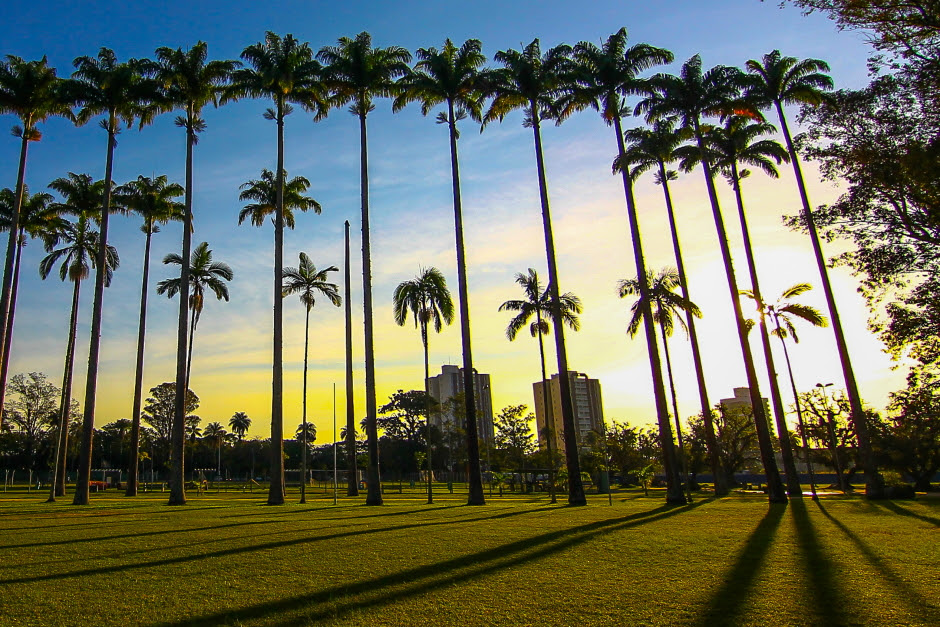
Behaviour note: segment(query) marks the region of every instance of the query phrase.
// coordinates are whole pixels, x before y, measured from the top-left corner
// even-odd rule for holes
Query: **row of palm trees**
[[[264,117],[276,123],[278,137],[273,212],[275,232],[272,417],[272,478],[268,503],[283,503],[282,257],[287,184],[284,163],[284,122],[296,104],[321,120],[333,108],[347,105],[359,121],[367,431],[369,443],[368,504],[382,504],[378,475],[370,241],[367,118],[379,97],[394,97],[393,111],[418,101],[425,115],[443,105],[438,121],[449,126],[464,374],[471,505],[484,503],[473,397],[472,363],[457,150],[458,122],[469,117],[485,126],[521,108],[525,124],[533,129],[552,311],[560,311],[562,294],[559,282],[541,135],[543,121],[559,124],[573,113],[592,106],[616,132],[620,160],[627,154],[622,118],[631,113],[626,98],[642,97],[632,114],[644,114],[648,122],[676,122],[691,138],[703,168],[736,317],[772,502],[786,499],[774,461],[727,238],[713,177],[723,166],[711,153],[707,118],[740,115],[763,121],[762,109],[776,108],[797,179],[845,374],[871,496],[878,495],[878,475],[873,466],[861,406],[797,158],[783,112],[783,104],[820,103],[832,85],[825,62],[783,57],[776,51],[747,64],[747,73],[723,65],[704,72],[698,55],[683,65],[679,76],[663,74],[641,79],[642,72],[674,60],[670,52],[641,43],[628,47],[624,28],[598,46],[588,42],[556,46],[543,53],[538,38],[521,50],[498,51],[493,58],[502,67],[487,69],[479,40],[418,50],[416,66],[410,68],[411,54],[401,47],[376,48],[366,32],[314,52],[308,44],[272,33],[242,52],[242,61],[209,61],[207,45],[202,41],[189,49],[158,48],[155,59],[118,62],[113,52],[103,47],[97,57],[79,57],[72,80],[59,80],[45,59],[30,62],[11,56],[0,67],[0,111],[20,117],[21,156],[0,305],[0,341],[7,344],[12,274],[22,202],[28,141],[39,139],[37,124],[54,114],[84,123],[101,114],[107,135],[106,166],[97,252],[95,296],[83,423],[83,450],[75,504],[86,503],[90,441],[94,415],[96,385],[115,140],[121,123],[147,125],[160,112],[180,110],[176,123],[186,131],[186,179],[184,189],[182,259],[190,258],[192,224],[193,148],[206,123],[201,114],[205,106],[245,98],[270,98],[273,102]],[[648,312],[649,291],[630,168],[621,164],[622,174],[655,398],[671,502],[684,502],[652,315]],[[568,380],[561,376],[562,412],[569,477],[569,504],[584,504]],[[187,346],[190,333],[188,264],[181,264],[176,384],[183,391],[188,377]],[[174,425],[170,504],[185,504],[183,481],[183,394],[178,394]],[[563,317],[551,314],[559,373],[568,371]],[[697,365],[703,408],[707,409],[699,357]],[[707,418],[708,441],[714,442],[714,428]],[[732,178],[737,184],[741,177],[732,166]]]

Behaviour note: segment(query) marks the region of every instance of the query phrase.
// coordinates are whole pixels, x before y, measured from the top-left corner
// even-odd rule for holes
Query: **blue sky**
[[[603,0],[576,4],[559,2],[476,2],[462,15],[449,4],[432,2],[287,2],[276,7],[256,2],[116,3],[44,3],[42,12],[24,4],[6,7],[0,29],[1,53],[32,59],[43,55],[66,76],[74,58],[111,46],[121,58],[152,56],[156,46],[186,47],[205,39],[212,58],[234,58],[270,30],[309,41],[314,49],[367,29],[377,46],[400,45],[410,50],[475,37],[482,40],[486,54],[541,38],[543,47],[586,40],[598,42],[624,25],[633,40],[672,49],[679,64],[699,52],[705,65],[740,64],[778,47],[786,55],[826,58],[839,87],[858,87],[866,82],[864,36],[839,32],[825,19],[757,0],[636,2]],[[275,165],[275,126],[261,117],[267,101],[243,101],[203,113],[208,125],[195,151],[195,242],[208,241],[215,255],[235,268],[230,303],[208,302],[197,335],[191,387],[203,398],[200,416],[225,423],[234,411],[248,411],[255,421],[251,434],[264,435],[270,414],[272,270],[272,229],[236,225],[238,185]],[[571,367],[601,379],[607,417],[641,424],[653,421],[648,367],[643,344],[624,335],[627,304],[614,295],[615,280],[633,275],[620,181],[609,174],[616,140],[595,114],[587,112],[543,133],[563,289],[578,292],[585,304],[582,332],[568,336]],[[537,346],[528,336],[509,344],[502,335],[508,317],[495,311],[501,301],[517,297],[513,275],[531,266],[545,274],[531,133],[515,114],[481,132],[465,124],[460,142],[476,366],[493,376],[494,406],[532,402],[531,384],[538,376]],[[429,264],[441,267],[456,293],[447,131],[414,107],[393,115],[389,101],[379,101],[369,123],[379,402],[396,389],[421,388],[420,340],[413,328],[393,325],[390,302],[393,287]],[[286,167],[291,175],[306,175],[324,213],[297,217],[297,230],[286,235],[285,264],[295,266],[301,249],[319,266],[342,265],[343,220],[353,224],[353,307],[361,308],[359,249],[358,126],[348,112],[336,109],[319,125],[298,109],[287,121]],[[683,176],[674,187],[693,284],[692,297],[702,308],[710,394],[715,401],[745,381],[730,322],[730,307],[700,173]],[[97,425],[130,415],[143,237],[136,217],[116,217],[110,235],[123,261],[106,296]],[[807,300],[822,307],[822,296],[805,237],[784,230],[779,217],[799,207],[792,178],[785,170],[778,182],[754,175],[744,186],[765,292],[773,294],[800,280],[818,285]],[[57,381],[61,376],[70,286],[38,279],[39,243],[30,243],[25,254],[11,373],[41,370]],[[35,192],[68,171],[104,176],[105,136],[95,122],[78,129],[60,119],[45,124],[43,141],[31,145],[26,181]],[[159,173],[183,181],[184,135],[166,114],[142,131],[126,130],[119,138],[114,170],[117,183]],[[878,409],[903,380],[865,331],[866,312],[851,277],[843,269],[834,273],[865,397]],[[343,383],[342,310],[320,304],[313,312],[311,334],[311,406],[322,435],[328,437],[332,382]],[[151,294],[145,389],[172,378],[176,303]],[[795,358],[800,387],[840,379],[830,330],[806,331]],[[659,189],[646,179],[636,188],[650,267],[673,264]],[[286,305],[287,424],[299,419],[303,308],[292,299]],[[673,339],[681,412],[694,414],[697,397],[684,338]],[[88,282],[82,304],[74,396],[82,399],[92,292]],[[153,282],[170,275],[159,259],[180,247],[180,227],[171,225],[154,237]],[[457,325],[431,339],[432,364],[460,362]],[[0,187],[14,186],[18,143],[9,135],[0,145]],[[810,181],[813,202],[832,200],[839,192],[832,184]],[[721,185],[726,222],[735,225],[731,192]],[[356,362],[362,362],[361,315],[355,318]],[[735,249],[740,284],[746,285],[742,252]],[[13,117],[2,116],[0,124],[15,125]],[[729,226],[736,247],[740,230]]]

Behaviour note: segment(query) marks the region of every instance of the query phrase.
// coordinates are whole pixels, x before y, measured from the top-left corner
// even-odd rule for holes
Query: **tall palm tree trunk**
[[[6,385],[11,351],[16,305],[21,264],[22,249],[25,245],[25,233],[21,230],[17,242],[17,246],[11,290],[10,305],[7,320],[5,340],[1,343],[3,352],[2,359],[0,363],[0,415],[2,415],[5,404]]]
[[[578,436],[574,419],[564,333],[564,325],[561,315],[552,315],[555,337],[556,350],[560,384],[562,417],[564,430],[568,477],[569,505],[586,505],[586,498],[580,474],[580,465],[578,445]],[[544,168],[543,153],[537,107],[532,104],[533,129],[535,140],[540,197],[547,257],[551,298],[555,312],[561,313],[560,292],[554,246],[546,177]]]
[[[108,141],[103,203],[100,224],[91,332],[82,429],[82,443],[80,451],[78,475],[73,505],[87,505],[89,501],[89,483],[91,470],[97,385],[105,280],[107,273],[108,228],[112,187],[113,156],[116,143],[115,137],[117,121],[112,112],[107,127]]]
[[[475,402],[476,396],[471,347],[468,285],[464,245],[464,240],[457,143],[456,120],[452,101],[448,100],[448,112],[454,205],[458,280],[458,294],[462,350],[469,474],[468,481],[468,505],[485,505],[479,450],[478,427]],[[490,433],[485,436],[489,444]]]
[[[50,490],[49,502],[54,502],[56,497],[65,495],[65,482],[69,420],[71,397],[72,378],[74,359],[74,350],[77,331],[77,320],[79,305],[80,281],[76,280],[74,283],[69,327],[59,413],[59,422],[56,443],[53,481]]]
[[[345,220],[345,265],[344,269],[345,279],[345,333],[346,365],[345,376],[346,398],[346,443],[347,465],[347,496],[358,496],[358,474],[356,454],[355,420],[353,378],[352,353],[352,316],[351,293],[350,244],[350,222]]]
[[[869,430],[850,357],[840,317],[836,305],[834,294],[828,274],[826,263],[812,215],[807,192],[798,156],[795,150],[780,102],[776,100],[775,104],[790,157],[801,198],[804,221],[810,236],[834,332],[850,406],[852,420],[858,443],[860,461],[866,476],[866,497],[872,499],[884,498],[885,494],[884,480],[877,467],[871,445]]]
[[[196,328],[201,315],[201,310],[195,306],[191,308],[190,315],[190,323],[188,343],[186,363],[186,375],[185,388],[183,389],[189,390],[190,386],[191,364],[192,364],[194,337]]]
[[[790,497],[802,497],[802,490],[794,459],[793,452],[780,391],[767,327],[763,301],[761,296],[754,254],[747,223],[737,165],[732,163],[732,179],[743,237],[745,253],[754,296],[757,302],[759,315],[759,332],[766,363],[774,414],[787,485],[787,492]]]
[[[818,499],[814,474],[809,450],[805,424],[796,387],[791,364],[786,343],[782,335],[779,335],[781,328],[779,322],[775,316],[775,325],[778,333],[778,337],[783,348],[788,373],[799,423],[805,462],[810,476],[810,483],[812,496],[814,500]]]
[[[0,330],[0,341],[3,345],[2,355],[6,355],[7,330],[8,318],[11,307],[12,277],[14,269],[20,214],[24,192],[26,163],[28,147],[29,128],[28,124],[24,124],[22,136],[13,213],[11,219],[2,284],[0,291]],[[4,415],[0,410],[0,431],[4,423]],[[5,378],[1,383],[4,390],[6,386]],[[7,357],[4,357],[4,366],[6,366]]]
[[[153,223],[147,225],[143,264],[137,351],[135,384],[131,418],[132,422],[130,448],[128,464],[128,476],[125,496],[136,496],[138,492],[139,472],[140,413],[141,415],[143,375],[145,348],[147,302],[148,298],[149,268]]]
[[[382,505],[383,501],[380,480],[375,379],[371,259],[369,215],[368,162],[366,116],[364,112],[360,114],[361,200],[362,244],[365,356],[366,418],[369,462],[367,478],[368,482],[366,505]]]
[[[550,382],[547,377],[542,328],[541,310],[536,310],[541,370],[544,414],[545,418],[546,441],[549,458],[549,481],[550,503],[557,503],[555,479],[556,462],[555,453],[555,441],[554,414],[550,405]],[[551,425],[548,419],[551,411]]]
[[[623,169],[622,176],[636,270],[641,293],[640,297],[648,355],[653,383],[653,389],[660,435],[660,440],[663,451],[663,461],[667,479],[667,503],[686,504],[686,497],[683,491],[669,420],[669,415],[652,314],[647,275],[632,184],[627,171]],[[619,154],[623,159],[625,148],[621,120],[618,114],[614,119]]]
[[[188,389],[187,340],[189,316],[189,263],[191,251],[193,177],[193,150],[196,140],[193,124],[194,113],[191,106],[188,115],[187,138],[185,196],[185,206],[183,223],[180,288],[180,304],[177,334],[177,363],[175,383],[176,389],[174,418],[171,431],[170,456],[170,494],[168,505],[184,505],[186,501],[184,472],[186,398]]]
[[[283,266],[283,234],[284,226],[283,203],[284,182],[283,178],[284,164],[284,112],[283,101],[277,100],[277,182],[275,224],[274,269],[273,371],[271,439],[271,481],[269,486],[268,505],[279,505],[284,503],[286,486],[283,453],[283,298],[281,294],[281,285]]]
[[[688,502],[691,502],[691,478],[688,469],[688,462],[684,447],[681,425],[681,419],[678,406],[676,390],[671,362],[671,358],[668,347],[668,341],[665,329],[661,326],[660,328],[664,354],[666,363],[668,381],[670,389],[676,433],[678,444],[678,459],[684,481],[680,484],[685,486],[686,497]]]
[[[304,360],[303,379],[302,420],[302,427],[303,431],[302,436],[303,443],[301,465],[302,477],[300,491],[301,493],[300,500],[301,505],[306,503],[307,467],[307,449],[308,445],[307,420],[307,385],[308,365],[309,323],[310,309],[308,305],[306,309],[305,328]]]
[[[779,474],[773,452],[768,421],[761,396],[755,368],[739,298],[739,290],[734,272],[732,257],[714,183],[711,167],[704,157],[706,150],[699,122],[696,120],[694,130],[703,168],[707,190],[716,228],[731,299],[751,400],[760,451],[767,482],[767,490],[769,503],[786,503],[787,499]]]
[[[723,496],[729,493],[728,480],[720,461],[720,451],[715,432],[712,410],[709,401],[706,387],[703,364],[693,314],[687,310],[685,313],[699,393],[699,397],[714,484],[715,496]],[[659,168],[665,199],[682,295],[686,300],[690,300],[688,286],[678,233],[677,225],[665,165],[660,163]]]
[[[432,464],[431,417],[430,418],[431,409],[429,385],[429,347],[427,327],[427,321],[421,320],[421,334],[424,353],[424,385],[426,405],[426,424],[427,446],[428,477],[427,484],[427,504],[433,504],[432,479],[433,475]]]

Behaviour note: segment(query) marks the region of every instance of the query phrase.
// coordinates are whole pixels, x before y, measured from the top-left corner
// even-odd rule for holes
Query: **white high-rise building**
[[[432,416],[432,424],[441,429],[446,421],[457,425],[462,429],[466,429],[466,421],[465,416],[459,409],[448,411],[444,405],[449,400],[464,391],[464,369],[455,365],[443,365],[441,374],[428,378],[428,389],[431,397],[442,405],[442,411]],[[479,437],[488,445],[492,443],[494,435],[494,418],[489,374],[474,372],[474,389],[475,405],[477,413],[477,425]]]
[[[577,438],[580,446],[590,432],[603,432],[605,428],[600,384],[598,380],[589,378],[587,374],[569,371],[568,375],[570,386]],[[543,390],[545,383],[541,381],[533,384],[534,401],[539,448],[547,448],[547,440],[543,431],[546,424],[552,424],[555,435],[555,441],[558,451],[563,450],[564,432],[561,409],[561,388],[559,374],[553,374],[549,386],[549,405],[546,418],[546,411]]]

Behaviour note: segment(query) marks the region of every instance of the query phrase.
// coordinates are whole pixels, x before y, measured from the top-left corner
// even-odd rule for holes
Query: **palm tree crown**
[[[56,70],[49,66],[45,56],[39,61],[26,61],[16,55],[7,55],[5,61],[0,62],[0,114],[10,114],[19,118],[23,126],[13,132],[16,136],[39,141],[40,135],[35,126],[52,116],[59,115],[73,120],[71,103],[64,92],[63,85],[64,81],[56,76]]]
[[[776,140],[759,138],[776,132],[777,128],[767,122],[755,122],[745,116],[732,115],[726,118],[723,126],[713,126],[705,132],[706,157],[716,172],[725,175],[733,185],[750,175],[749,170],[740,170],[738,165],[749,165],[759,169],[772,178],[780,178],[776,165],[790,160],[786,149]],[[683,170],[690,171],[701,160],[695,151],[687,151],[682,162]]]
[[[399,111],[411,102],[421,102],[422,115],[428,115],[433,108],[441,104],[447,104],[454,108],[454,120],[449,120],[449,116],[442,113],[438,116],[439,123],[449,123],[467,117],[479,122],[482,118],[481,78],[485,75],[480,71],[487,60],[481,51],[482,45],[479,39],[470,39],[458,48],[448,37],[440,51],[434,47],[418,49],[416,53],[418,60],[413,70],[398,80],[400,92],[393,104],[393,111]]]
[[[321,294],[337,307],[343,303],[338,291],[338,285],[328,282],[328,273],[338,271],[338,267],[332,266],[322,270],[318,270],[305,253],[301,252],[299,256],[300,261],[298,268],[288,267],[283,269],[282,297],[298,294],[302,303],[308,311],[314,307],[317,293]]]
[[[541,54],[540,40],[536,38],[520,52],[512,49],[497,52],[493,59],[504,66],[490,71],[485,82],[485,93],[493,99],[483,120],[484,124],[502,119],[513,110],[524,109],[527,123],[537,123],[546,119],[558,119],[561,114],[559,100],[569,84],[573,67],[571,59],[572,48],[564,44],[556,46]]]
[[[82,126],[98,115],[104,114],[108,116],[105,128],[118,133],[119,122],[123,121],[129,128],[137,120],[141,127],[149,123],[158,111],[154,105],[159,97],[159,83],[144,75],[153,69],[152,62],[134,59],[120,64],[113,50],[102,46],[97,57],[81,56],[74,60],[75,71],[72,80],[67,83],[67,93],[81,106],[75,120]]]
[[[62,221],[55,236],[48,241],[46,247],[48,254],[41,260],[39,268],[41,278],[47,278],[57,263],[61,262],[59,273],[60,279],[76,282],[84,280],[89,276],[90,268],[95,267],[97,262],[97,248],[99,241],[99,235],[97,231],[92,230],[90,221],[85,216],[79,216],[76,222]],[[105,284],[109,285],[114,271],[121,263],[115,246],[109,245],[105,278]]]
[[[657,120],[650,128],[638,127],[629,129],[623,134],[627,144],[624,154],[616,157],[613,163],[613,172],[626,172],[634,182],[643,174],[652,169],[657,169],[655,176],[656,184],[663,184],[661,171],[666,171],[667,180],[674,180],[676,176],[674,171],[667,170],[667,166],[678,159],[681,154],[680,150],[688,136],[687,132],[675,129],[675,123],[670,120]]]
[[[239,211],[238,224],[242,224],[246,219],[250,219],[252,226],[262,226],[266,217],[275,213],[277,204],[277,181],[273,172],[265,168],[261,173],[261,178],[257,180],[250,180],[240,186],[239,201],[254,201]],[[283,214],[284,224],[291,229],[295,228],[293,209],[304,211],[311,209],[317,214],[321,213],[322,207],[315,199],[302,195],[310,186],[309,180],[301,176],[288,180],[286,170],[282,176],[284,182],[283,197]]]
[[[701,319],[702,314],[698,306],[675,291],[680,284],[678,272],[672,268],[665,268],[657,274],[648,271],[647,281],[652,314],[654,322],[661,327],[666,336],[671,336],[676,324],[687,331],[686,322],[676,313],[680,311],[686,311]],[[631,317],[626,329],[632,338],[637,334],[642,323],[643,309],[639,297],[631,307]],[[621,298],[641,295],[640,284],[637,278],[621,279],[618,285],[618,293]]]
[[[213,262],[212,253],[207,242],[202,242],[193,249],[189,266],[189,284],[191,291],[189,298],[190,305],[197,314],[202,311],[204,302],[204,295],[207,288],[215,294],[218,300],[229,300],[227,281],[231,281],[234,275],[233,270],[225,262]],[[157,294],[165,294],[171,298],[180,291],[181,283],[181,278],[177,277],[163,280],[157,284]],[[182,256],[172,253],[165,256],[163,264],[183,266]]]
[[[53,180],[48,187],[63,196],[63,202],[54,204],[53,208],[59,213],[90,219],[100,222],[101,210],[104,188],[104,180],[95,181],[89,174],[77,174],[69,172],[67,177],[61,177]]]
[[[161,88],[160,104],[164,110],[179,108],[185,110],[185,116],[176,117],[176,125],[189,129],[195,140],[195,135],[205,129],[205,123],[200,114],[202,109],[208,104],[218,104],[223,91],[229,82],[232,71],[238,67],[238,62],[227,60],[208,61],[208,45],[201,40],[189,49],[161,47],[156,50],[156,65],[151,69]]]
[[[764,303],[765,312],[775,323],[775,328],[770,333],[782,339],[791,337],[795,343],[800,343],[794,324],[795,320],[799,319],[817,327],[826,327],[829,323],[827,317],[814,307],[792,301],[793,298],[811,290],[812,286],[806,283],[798,283],[784,290],[774,304]],[[749,290],[742,290],[742,295],[756,300],[754,294]]]
[[[233,432],[238,436],[239,440],[242,440],[251,424],[251,418],[244,412],[236,412],[229,421],[229,425]]]
[[[454,317],[454,306],[444,277],[438,268],[431,267],[422,270],[415,279],[403,282],[396,287],[393,297],[395,322],[402,327],[407,320],[409,313],[413,314],[416,328],[420,324],[423,331],[432,322],[436,332],[440,332],[444,323],[451,324]]]
[[[23,196],[18,223],[19,229],[32,238],[41,238],[45,239],[54,234],[60,223],[57,210],[53,206],[53,196],[42,191],[30,196],[28,187],[24,185]],[[0,190],[0,232],[6,231],[11,227],[16,198],[14,190],[6,188]],[[25,241],[20,240],[20,246],[24,245]]]
[[[761,61],[750,60],[744,65],[749,75],[745,81],[746,97],[761,109],[777,105],[797,105],[808,104],[814,106],[824,103],[827,99],[824,92],[832,90],[834,85],[831,77],[823,73],[831,71],[829,65],[824,61],[817,59],[809,59],[799,60],[794,57],[783,57],[778,49],[763,56]]]
[[[553,310],[550,291],[547,287],[543,292],[539,283],[539,278],[535,269],[529,268],[526,274],[520,273],[515,274],[515,282],[523,288],[525,299],[515,299],[507,300],[499,307],[499,311],[519,312],[512,319],[507,327],[506,335],[509,340],[514,340],[518,333],[535,316],[530,326],[531,336],[548,335],[551,329],[549,322],[554,316],[550,315]],[[576,332],[581,328],[578,316],[582,311],[581,301],[575,294],[568,292],[560,296],[562,322]]]
[[[184,195],[184,190],[181,185],[174,183],[169,183],[166,174],[153,178],[140,175],[137,178],[116,189],[116,203],[128,210],[138,214],[145,221],[140,230],[148,235],[159,232],[159,224],[165,224],[172,220],[183,220],[184,204],[174,199]]]
[[[642,43],[627,47],[627,28],[621,28],[600,46],[586,41],[579,42],[572,50],[575,64],[574,87],[568,100],[568,112],[588,105],[600,112],[607,124],[613,124],[615,119],[624,115],[624,98],[646,93],[645,82],[637,77],[640,73],[658,65],[671,63],[674,57],[670,51]]]
[[[336,46],[327,46],[320,49],[316,56],[322,62],[327,64],[322,78],[331,91],[331,106],[341,106],[351,103],[350,112],[362,118],[374,109],[373,98],[395,96],[399,91],[394,80],[408,74],[411,55],[406,49],[396,46],[373,48],[371,35],[367,32],[361,32],[353,39],[341,37]]]

